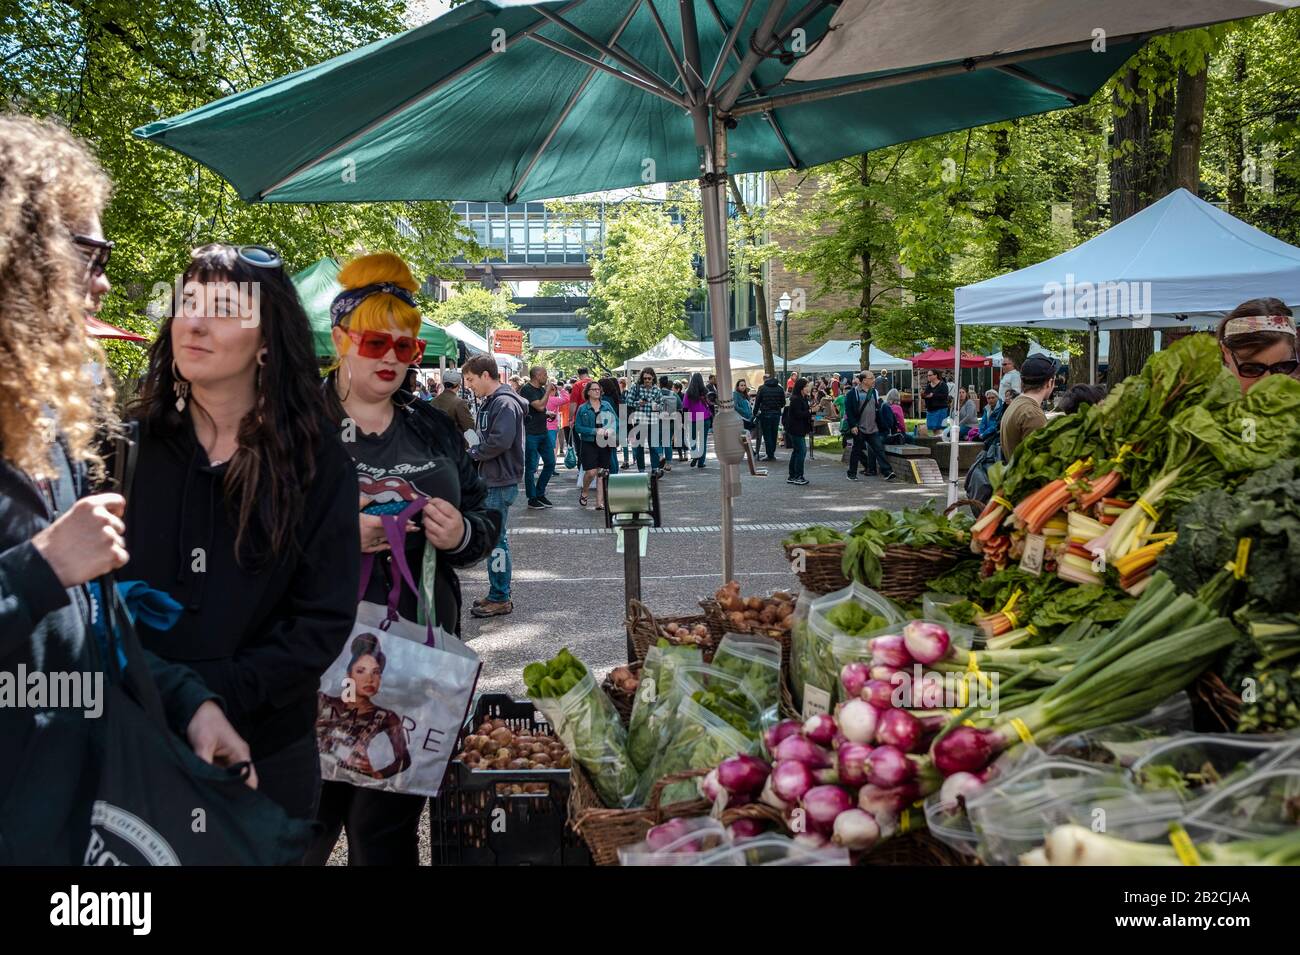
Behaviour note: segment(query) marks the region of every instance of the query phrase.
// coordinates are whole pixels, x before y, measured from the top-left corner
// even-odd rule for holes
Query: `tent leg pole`
[[[953,416],[950,437],[949,485],[948,489],[947,504],[952,505],[958,498],[959,430],[959,421],[960,407]],[[959,386],[961,366],[961,325],[955,325],[954,364],[954,389]]]
[[[1097,356],[1098,342],[1097,327],[1095,322],[1090,322],[1089,327],[1088,339],[1089,357],[1089,383],[1094,386],[1097,382]]]

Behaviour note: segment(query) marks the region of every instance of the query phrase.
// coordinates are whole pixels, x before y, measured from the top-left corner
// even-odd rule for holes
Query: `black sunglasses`
[[[80,234],[72,234],[72,241],[86,253],[87,259],[87,267],[92,277],[98,277],[104,274],[115,244],[114,242]]]
[[[1239,375],[1244,378],[1255,379],[1271,374],[1292,375],[1300,366],[1300,360],[1291,359],[1269,364],[1254,362],[1241,362],[1233,352],[1232,354],[1233,360]]]

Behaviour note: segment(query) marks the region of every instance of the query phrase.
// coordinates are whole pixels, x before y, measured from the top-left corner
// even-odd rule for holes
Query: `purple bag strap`
[[[397,608],[403,581],[415,593],[426,618],[427,637],[426,645],[435,646],[436,642],[433,630],[433,615],[425,600],[422,590],[416,584],[405,553],[405,523],[415,514],[422,510],[428,501],[426,497],[418,497],[397,515],[382,515],[381,520],[390,547],[391,561],[396,571],[387,601],[390,620],[398,617]],[[363,555],[358,602],[363,599],[373,568],[375,554]]]

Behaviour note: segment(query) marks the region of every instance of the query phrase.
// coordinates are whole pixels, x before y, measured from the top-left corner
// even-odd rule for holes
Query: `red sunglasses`
[[[396,359],[403,363],[411,363],[422,358],[426,344],[424,340],[407,336],[395,337],[389,333],[369,331],[365,332],[349,330],[348,335],[357,346],[359,356],[370,359],[383,358],[391,348],[394,352]]]

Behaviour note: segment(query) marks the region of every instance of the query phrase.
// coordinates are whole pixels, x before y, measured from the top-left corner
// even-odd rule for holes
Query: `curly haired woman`
[[[85,318],[97,312],[110,287],[105,271],[112,244],[104,239],[99,219],[111,184],[85,146],[56,124],[0,115],[0,663],[7,672],[103,674],[102,657],[91,635],[89,582],[127,563],[123,518],[125,503],[119,494],[86,495],[89,473],[103,470],[94,450],[97,428],[109,426],[112,389],[95,385],[83,371],[84,362],[104,358],[85,331]],[[93,765],[91,732],[100,721],[86,718],[83,708],[0,706],[0,864],[82,864],[89,837],[93,788],[86,767]],[[201,680],[186,667],[168,665],[147,652],[143,659],[159,690],[169,724],[206,761],[226,765],[248,760],[249,751]]]

